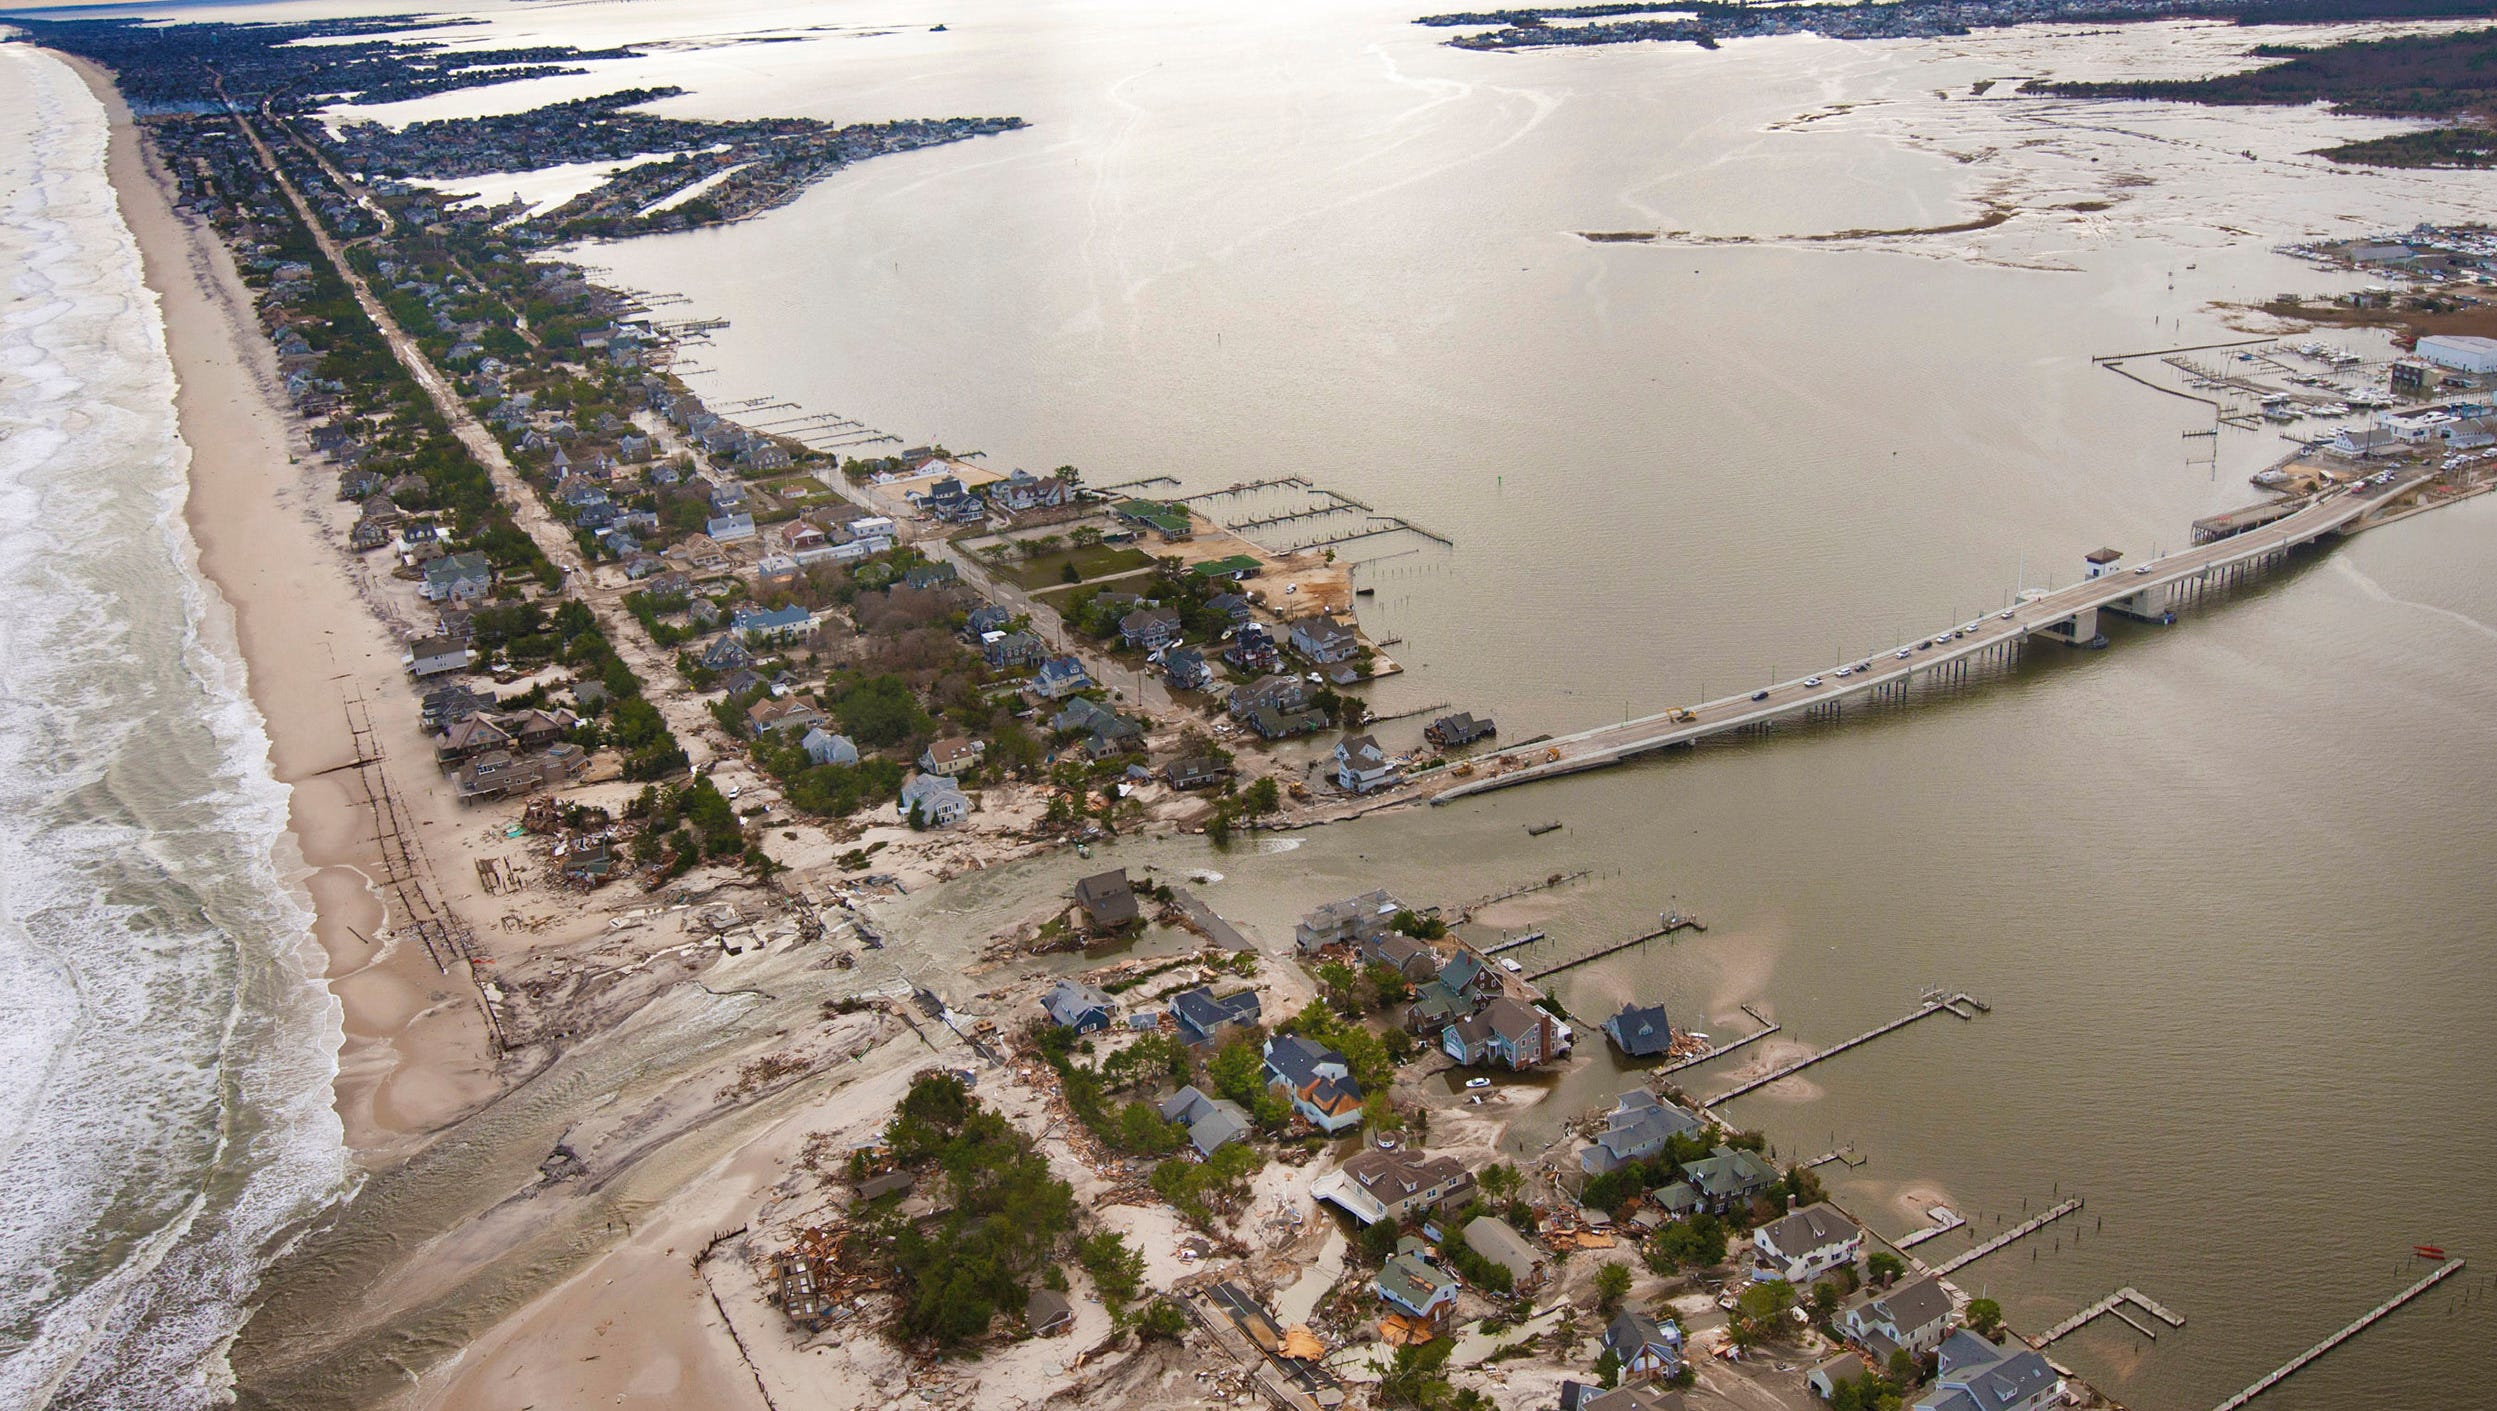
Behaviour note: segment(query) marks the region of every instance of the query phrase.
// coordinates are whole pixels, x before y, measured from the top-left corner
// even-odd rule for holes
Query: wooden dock
[[[1702,1053],[1675,1061],[1655,1070],[1655,1076],[1664,1076],[1709,1061],[1779,1032],[1782,1026],[1766,1019],[1748,1005],[1742,1005],[1743,1011],[1762,1027],[1755,1032],[1732,1042],[1716,1046]]]
[[[1963,993],[1930,998],[1906,1015],[1748,1081],[1702,1102],[1702,1109],[1710,1109],[1772,1083],[1936,1013],[1948,1013],[1963,1019],[1973,1019],[1976,1011],[1985,1009],[1982,1003]]]
[[[1947,1221],[1938,1221],[1888,1242],[1895,1248],[1904,1251],[1924,1242],[1965,1226],[1967,1221],[1954,1210]]]
[[[1931,1274],[1942,1277],[2003,1248],[2059,1219],[2080,1210],[2085,1202],[2074,1196],[2038,1215],[1953,1258],[1931,1268]]]
[[[2185,1317],[2166,1308],[2134,1288],[2127,1286],[2077,1312],[2030,1341],[2033,1346],[2041,1349],[2070,1334],[2100,1316],[2112,1314],[2155,1341],[2156,1330],[2127,1315],[2121,1305],[2129,1303],[2173,1327],[2184,1327]]]
[[[1656,929],[1609,944],[1569,960],[1526,973],[1524,977],[1529,983],[1591,962],[1652,940],[1669,937],[1687,928],[1705,932],[1704,922],[1677,912],[1660,918],[1662,924]]]
[[[2392,1313],[2464,1267],[2464,1259],[2452,1258],[2413,1285],[2370,1310],[2354,1321],[2215,1407],[2212,1411],[2234,1411]]]

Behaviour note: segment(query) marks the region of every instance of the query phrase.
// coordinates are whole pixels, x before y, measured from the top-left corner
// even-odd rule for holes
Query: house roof
[[[1027,1298],[1024,1318],[1027,1326],[1037,1331],[1044,1331],[1070,1321],[1074,1317],[1071,1303],[1065,1295],[1046,1288],[1031,1290]]]
[[[1666,1052],[1671,1045],[1672,1031],[1666,1009],[1661,1005],[1644,1006],[1626,1003],[1603,1027],[1625,1053],[1635,1056],[1650,1056]]]
[[[1387,758],[1374,736],[1365,734],[1347,738],[1338,745],[1338,755],[1356,767],[1371,768],[1383,767]]]
[[[926,752],[930,760],[940,765],[963,762],[977,758],[981,750],[972,742],[958,736],[931,742]]]
[[[1103,924],[1117,925],[1136,919],[1139,913],[1131,884],[1123,867],[1079,879],[1075,887],[1075,898],[1085,911]]]
[[[901,787],[898,805],[905,814],[915,805],[921,806],[924,812],[929,806],[951,801],[961,801],[967,808],[968,800],[954,780],[946,776],[922,773],[915,775]]]
[[[1664,1350],[1678,1355],[1683,1341],[1678,1326],[1668,1322],[1661,1323],[1650,1315],[1636,1309],[1623,1309],[1606,1328],[1602,1344],[1625,1363],[1631,1361],[1637,1352],[1651,1348]]]
[[[1088,1012],[1097,1010],[1106,1014],[1115,1008],[1115,999],[1100,989],[1071,980],[1062,980],[1043,1000],[1044,1008],[1056,1022],[1071,1027]]]
[[[1468,1224],[1462,1233],[1464,1243],[1478,1254],[1504,1267],[1518,1280],[1533,1276],[1537,1265],[1546,1262],[1541,1252],[1507,1221],[1482,1215]]]
[[[1284,1078],[1296,1091],[1317,1077],[1317,1068],[1330,1062],[1349,1070],[1348,1061],[1339,1053],[1294,1034],[1282,1034],[1269,1037],[1264,1047],[1263,1057],[1268,1065]]]
[[[1857,1296],[1853,1303],[1868,1308],[1874,1319],[1904,1332],[1924,1328],[1951,1315],[1952,1305],[1949,1296],[1939,1280],[1928,1277],[1901,1285],[1883,1295],[1869,1290]]]
[[[1800,1255],[1859,1237],[1863,1231],[1827,1202],[1819,1202],[1788,1214],[1760,1230],[1759,1237],[1772,1251],[1790,1256]]]
[[[1174,996],[1170,1005],[1174,1016],[1200,1031],[1209,1033],[1225,1024],[1253,1024],[1261,1017],[1262,1002],[1254,990],[1243,990],[1217,999],[1209,987],[1197,987]]]
[[[1937,1387],[1963,1387],[1977,1411],[1991,1411],[2020,1404],[2055,1382],[2057,1374],[2039,1353],[2025,1347],[2015,1349],[1999,1347],[1963,1328],[1944,1341],[1939,1350]]]
[[[1707,1157],[1684,1165],[1684,1175],[1694,1188],[1714,1198],[1723,1199],[1761,1189],[1775,1182],[1778,1173],[1757,1152],[1720,1145]]]
[[[1381,1203],[1391,1205],[1414,1196],[1417,1192],[1463,1178],[1467,1169],[1453,1157],[1402,1150],[1390,1151],[1367,1147],[1344,1162],[1343,1173]]]
[[[1407,1250],[1399,1253],[1386,1262],[1376,1280],[1376,1285],[1381,1296],[1417,1311],[1425,1309],[1454,1290],[1457,1282],[1453,1275],[1432,1265],[1417,1251]]]

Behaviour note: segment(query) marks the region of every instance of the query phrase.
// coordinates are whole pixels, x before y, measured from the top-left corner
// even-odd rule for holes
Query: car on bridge
[[[1767,699],[1769,695],[1768,691],[1764,689],[1754,693],[1750,698],[1753,702],[1763,701]]]
[[[1803,684],[1808,688],[1817,688],[1823,685],[1823,679],[1816,675],[1806,679]]]

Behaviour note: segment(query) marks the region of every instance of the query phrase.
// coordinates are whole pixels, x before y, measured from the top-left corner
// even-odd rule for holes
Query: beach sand
[[[353,770],[337,769],[357,757],[344,706],[351,693],[366,698],[385,755],[432,774],[393,637],[354,591],[326,466],[299,456],[278,386],[274,356],[231,257],[210,230],[176,213],[167,183],[104,70],[70,59],[112,117],[107,173],[143,255],[146,281],[159,297],[179,389],[179,426],[191,456],[187,517],[204,572],[232,608],[252,698],[266,720],[275,776],[291,788],[290,827],[316,914],[313,932],[329,958],[327,977],[344,1010],[336,1100],[350,1146],[366,1166],[397,1160],[501,1091],[472,983],[463,975],[440,973],[414,938],[391,936],[384,900],[369,882],[381,866],[372,819]],[[425,825],[442,827],[447,792],[410,778],[404,796]]]

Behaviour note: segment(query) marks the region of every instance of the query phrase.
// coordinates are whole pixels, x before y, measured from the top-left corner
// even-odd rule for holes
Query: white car
[[[2015,609],[2007,608],[2000,613],[1999,617],[2004,620],[2011,620],[2015,615]]]
[[[2144,575],[2152,572],[2152,565],[2146,564],[2136,566],[2132,572],[2137,575]]]
[[[1837,677],[1844,678],[1853,674],[1854,670],[1852,666],[1838,668],[1835,674]]]
[[[1464,1085],[1467,1089],[1477,1089],[1486,1088],[1491,1085],[1491,1080],[1487,1077],[1477,1077],[1467,1079]]]
[[[1912,648],[1902,647],[1894,655],[1900,659],[1908,659],[1912,654]]]
[[[1824,683],[1822,678],[1816,675],[1806,679],[1804,685],[1809,688],[1816,688],[1822,686]]]

